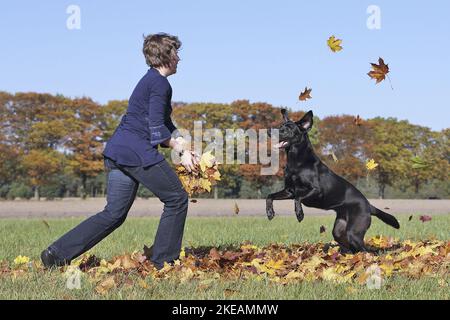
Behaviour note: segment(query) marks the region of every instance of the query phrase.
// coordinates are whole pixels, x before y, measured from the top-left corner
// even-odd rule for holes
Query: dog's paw
[[[268,219],[271,220],[274,218],[275,214],[274,209],[271,207],[267,208],[266,207],[266,211]]]
[[[304,216],[303,212],[299,213],[296,213],[296,215],[298,222],[302,222],[303,218],[304,220]]]

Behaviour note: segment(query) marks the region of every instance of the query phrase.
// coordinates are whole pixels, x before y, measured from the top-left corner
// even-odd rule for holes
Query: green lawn
[[[178,283],[172,280],[159,280],[145,279],[148,285],[145,289],[136,281],[131,285],[123,286],[111,291],[105,296],[99,295],[94,291],[95,284],[90,282],[83,276],[81,290],[70,290],[66,288],[66,280],[59,271],[41,273],[31,273],[26,277],[0,276],[0,299],[190,299],[450,299],[448,287],[442,285],[442,279],[426,278],[416,280],[395,276],[387,279],[381,289],[370,290],[363,286],[325,282],[302,282],[285,285],[275,284],[265,280],[225,281],[215,281],[205,290],[196,280],[183,283]],[[249,241],[259,246],[274,242],[289,243],[314,242],[328,242],[332,240],[331,231],[335,217],[315,217],[307,216],[300,225],[294,217],[276,217],[270,222],[264,217],[245,217],[233,216],[212,218],[188,218],[185,231],[184,242],[185,247],[233,245]],[[38,260],[41,250],[62,234],[82,220],[78,218],[46,219],[48,226],[40,219],[0,219],[0,260],[11,261],[20,254]],[[121,227],[90,251],[98,257],[108,259],[116,255],[142,249],[144,244],[148,245],[152,243],[158,223],[157,218],[129,218]],[[449,240],[450,215],[433,216],[431,221],[422,224],[417,213],[410,222],[407,215],[399,215],[401,230],[395,230],[375,218],[366,237],[378,235],[387,235],[402,239],[416,240],[432,238]],[[327,228],[322,235],[319,231],[321,224]]]

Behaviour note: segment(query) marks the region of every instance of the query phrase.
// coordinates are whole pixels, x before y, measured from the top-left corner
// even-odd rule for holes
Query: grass
[[[327,282],[303,282],[282,286],[265,280],[227,281],[215,281],[206,289],[200,286],[197,281],[179,283],[172,280],[154,280],[147,278],[147,288],[143,288],[136,280],[130,285],[121,286],[104,296],[97,294],[94,289],[95,284],[82,277],[82,290],[70,290],[66,288],[66,280],[58,270],[44,273],[31,273],[24,277],[13,278],[9,276],[0,276],[0,299],[241,299],[450,299],[448,288],[438,284],[439,279],[435,278],[409,279],[399,276],[388,278],[380,290],[370,290],[363,286],[354,286],[347,284],[335,284]],[[328,242],[332,240],[331,232],[334,220],[334,216],[318,217],[308,217],[300,224],[292,217],[277,217],[269,222],[265,217],[234,217],[188,218],[185,229],[184,246],[221,246],[237,244],[248,241],[261,246],[274,242],[289,243],[312,242]],[[50,219],[45,222],[40,219],[0,219],[0,233],[2,238],[0,245],[0,260],[11,261],[20,254],[37,260],[42,249],[82,220],[78,218],[65,218],[63,219]],[[158,222],[157,218],[129,218],[121,227],[91,250],[92,254],[107,259],[123,253],[142,249],[144,244],[150,245],[155,235]],[[395,230],[375,218],[366,236],[387,235],[402,239],[411,239],[415,240],[433,238],[448,240],[448,232],[450,225],[450,215],[433,216],[431,221],[422,223],[416,214],[410,222],[407,215],[399,215],[401,230]],[[319,229],[321,225],[326,226],[326,233],[320,234]]]

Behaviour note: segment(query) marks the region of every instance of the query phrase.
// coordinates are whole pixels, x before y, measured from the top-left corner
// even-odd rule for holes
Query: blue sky
[[[319,117],[336,114],[358,114],[365,118],[379,116],[403,119],[438,130],[449,127],[450,111],[449,95],[450,87],[450,1],[383,1],[379,0],[327,1],[238,1],[234,0],[220,1],[89,1],[83,0],[61,1],[17,1],[4,2],[0,6],[0,89],[10,92],[29,91],[59,93],[73,97],[86,95],[101,103],[114,99],[127,99],[137,82],[147,69],[141,52],[142,34],[165,32],[178,35],[183,43],[178,73],[168,78],[173,88],[173,100],[189,102],[231,102],[237,99],[248,99],[252,102],[265,102],[298,110],[312,109]],[[389,64],[393,91],[387,81],[377,85],[367,75],[371,62],[376,62],[380,55]],[[81,30],[70,30],[66,27],[67,7],[73,4],[81,8]],[[381,30],[371,30],[366,27],[368,5],[378,5],[381,11]],[[334,54],[326,47],[326,40],[331,34],[343,39],[343,51]],[[311,87],[313,99],[306,102],[298,102],[298,95],[305,86]]]

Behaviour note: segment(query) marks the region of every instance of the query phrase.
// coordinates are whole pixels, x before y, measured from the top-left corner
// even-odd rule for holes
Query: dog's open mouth
[[[286,147],[288,144],[288,142],[287,141],[281,141],[273,146],[276,148],[280,148],[279,149]]]

